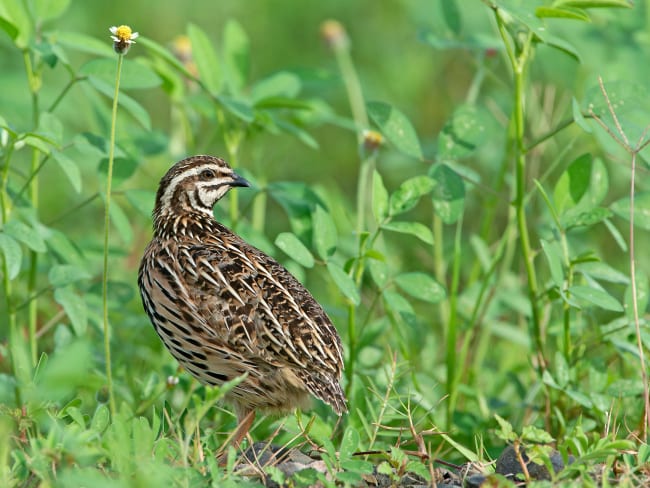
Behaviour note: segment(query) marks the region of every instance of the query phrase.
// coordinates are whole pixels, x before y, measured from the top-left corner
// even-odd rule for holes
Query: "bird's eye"
[[[206,180],[211,179],[215,177],[215,173],[213,170],[209,169],[206,169],[202,171],[200,175],[201,179]]]

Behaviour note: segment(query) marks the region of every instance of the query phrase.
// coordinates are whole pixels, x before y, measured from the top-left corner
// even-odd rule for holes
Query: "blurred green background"
[[[459,276],[459,345],[466,337],[470,353],[453,427],[466,446],[471,444],[476,432],[493,425],[494,411],[518,423],[541,418],[540,392],[545,388],[535,372],[525,317],[528,305],[520,250],[513,248],[510,265],[500,269],[495,301],[483,310],[475,331],[469,321],[486,264],[508,224],[514,185],[511,154],[513,95],[510,67],[490,8],[482,1],[415,0],[298,2],[294,1],[72,1],[63,15],[40,26],[46,38],[66,40],[68,61],[77,69],[100,56],[92,45],[76,50],[70,33],[83,33],[110,49],[109,26],[127,24],[145,38],[177,51],[190,23],[200,27],[220,53],[224,27],[231,18],[239,22],[250,40],[250,70],[244,96],[256,82],[279,72],[291,72],[301,80],[299,98],[314,104],[315,112],[286,115],[309,136],[295,137],[286,131],[247,127],[236,166],[259,187],[278,182],[301,182],[326,202],[339,233],[338,261],[351,260],[356,250],[355,204],[361,152],[353,126],[346,90],[334,55],[321,36],[322,22],[336,18],[346,29],[365,100],[386,102],[404,113],[414,126],[423,149],[422,161],[401,153],[389,142],[380,149],[376,165],[390,194],[409,177],[427,174],[432,164],[448,162],[463,176],[466,187]],[[555,231],[545,203],[534,190],[532,178],[540,178],[549,192],[572,160],[587,152],[606,161],[609,185],[603,207],[627,195],[629,185],[629,157],[593,122],[590,134],[571,122],[574,109],[587,111],[589,102],[598,98],[598,78],[646,86],[650,75],[650,7],[639,1],[632,9],[591,9],[589,22],[547,18],[545,31],[573,56],[546,44],[537,45],[526,78],[526,141],[529,145],[567,121],[567,127],[527,153],[527,188],[533,196],[526,203],[548,328],[549,350],[561,348],[559,306],[539,243],[541,237],[551,239]],[[130,156],[116,161],[115,200],[126,209],[125,222],[111,234],[111,281],[117,394],[142,415],[161,400],[151,392],[175,369],[142,311],[135,285],[138,262],[150,235],[149,208],[160,177],[175,161],[196,152],[227,157],[222,128],[207,97],[186,80],[143,89],[132,88],[125,73],[121,91],[143,105],[151,120],[150,129],[138,123],[122,108],[118,115],[117,142]],[[83,191],[76,193],[57,165],[46,163],[40,173],[38,219],[75,242],[90,277],[80,289],[88,305],[94,374],[80,381],[88,412],[91,397],[103,387],[98,289],[101,270],[103,204],[98,194],[103,190],[105,169],[98,172],[102,155],[79,143],[79,132],[108,136],[110,127],[109,101],[84,82],[75,84],[55,112],[63,126],[63,142],[76,144],[69,154],[82,172]],[[375,288],[367,272],[363,281],[364,302],[360,308],[369,317],[358,370],[376,385],[387,386],[384,368],[394,351],[399,351],[399,392],[414,396],[432,421],[443,424],[445,367],[448,305],[414,300],[414,321],[393,321],[371,301]],[[589,394],[598,370],[602,396],[589,414],[603,424],[610,386],[636,372],[632,332],[614,344],[606,343],[596,325],[614,323],[613,313],[576,313],[574,366],[584,359],[585,367],[570,379],[575,390]],[[262,222],[242,223],[238,231],[294,271],[332,316],[345,341],[347,303],[322,267],[303,269],[272,245],[278,233],[297,229],[281,204],[269,197]],[[379,240],[390,270],[397,272],[427,271],[450,289],[456,226],[440,224],[444,238],[431,247],[409,236],[395,235]],[[0,32],[0,114],[17,132],[33,130],[33,114],[23,55],[4,32]],[[481,108],[481,144],[450,162],[440,160],[440,135],[453,113],[465,104]],[[592,251],[613,268],[628,273],[627,255],[604,226],[575,229],[571,235],[572,252]],[[58,332],[40,338],[40,351],[56,350],[64,341],[64,317],[50,325],[49,319],[61,310],[46,292],[39,304],[39,326],[45,323]],[[52,104],[70,78],[60,65],[45,68],[38,100],[41,110]],[[557,433],[582,414],[584,405],[559,388],[552,425]],[[31,153],[22,147],[12,155],[9,188],[15,196],[28,178]],[[636,106],[617,104],[625,123],[639,136],[650,111],[643,97]],[[125,60],[161,68],[141,38],[129,51]],[[431,201],[424,199],[405,217],[434,227]],[[638,232],[639,273],[650,274],[647,232]],[[237,189],[244,221],[262,198]],[[647,161],[643,152],[639,160],[637,190],[650,190]],[[61,260],[53,253],[38,261],[43,288],[49,267]],[[179,409],[189,388],[185,379],[168,400]],[[132,189],[148,191],[137,204],[123,196]],[[367,384],[353,392],[355,405],[363,405]],[[614,218],[612,226],[627,237],[627,221]],[[623,301],[625,292],[620,281],[607,288]],[[16,296],[25,296],[24,271],[15,284]],[[470,240],[488,229],[483,249]],[[494,219],[486,223],[485,210],[494,201]],[[217,216],[228,219],[226,202],[216,208]],[[0,313],[0,325],[6,325],[6,313]],[[513,0],[501,4],[529,5]],[[494,185],[503,176],[504,186]]]

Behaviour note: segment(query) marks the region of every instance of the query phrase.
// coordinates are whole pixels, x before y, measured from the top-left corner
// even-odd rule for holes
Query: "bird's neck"
[[[191,238],[199,238],[203,235],[209,234],[213,234],[218,231],[220,226],[213,216],[199,211],[186,211],[180,212],[176,211],[172,212],[163,210],[156,210],[154,213],[154,235],[161,238],[166,238],[183,236]]]

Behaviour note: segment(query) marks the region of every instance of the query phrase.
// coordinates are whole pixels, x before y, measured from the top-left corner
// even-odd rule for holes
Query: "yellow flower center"
[[[132,34],[132,29],[128,26],[126,25],[122,25],[117,28],[115,32],[115,35],[121,42],[125,42],[131,40]]]
[[[383,138],[382,134],[376,131],[372,130],[366,130],[363,134],[364,143],[370,146],[377,147],[383,144]]]

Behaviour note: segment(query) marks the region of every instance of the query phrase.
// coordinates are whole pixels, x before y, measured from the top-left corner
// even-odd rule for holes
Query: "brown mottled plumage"
[[[154,210],[154,236],[145,251],[140,267],[138,281],[144,307],[160,338],[180,364],[201,382],[210,385],[218,385],[247,373],[247,377],[226,395],[226,401],[234,405],[240,425],[235,440],[236,444],[245,436],[253,421],[256,410],[277,413],[285,413],[306,404],[311,394],[326,402],[340,415],[346,411],[346,399],[339,383],[343,367],[341,341],[328,316],[305,288],[282,266],[272,258],[250,245],[214,219],[211,207],[233,187],[250,186],[221,159],[209,156],[194,156],[176,163],[161,180]]]

